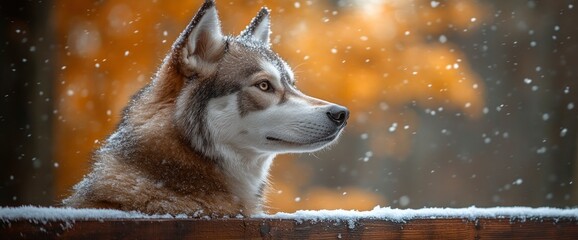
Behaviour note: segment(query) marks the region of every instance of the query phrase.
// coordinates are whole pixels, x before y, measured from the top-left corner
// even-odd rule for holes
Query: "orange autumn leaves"
[[[274,47],[282,49],[284,44],[289,43],[298,50],[284,52],[283,56],[301,64],[296,71],[306,68],[305,73],[297,74],[304,80],[299,83],[301,87],[314,93],[318,93],[334,101],[342,102],[352,109],[353,114],[370,111],[383,101],[392,107],[404,106],[413,101],[424,108],[443,107],[462,111],[474,117],[481,114],[483,86],[475,74],[469,69],[467,61],[457,46],[452,45],[443,34],[444,28],[454,22],[461,23],[452,25],[456,29],[467,29],[476,26],[472,19],[479,20],[481,13],[473,12],[471,3],[454,2],[455,6],[440,6],[433,8],[425,5],[417,6],[401,1],[390,4],[386,1],[382,4],[372,4],[374,1],[358,1],[340,10],[315,11],[317,16],[306,22],[296,22],[296,26],[304,23],[305,27],[299,27],[282,37],[283,43]]]
[[[390,133],[386,130],[395,122],[401,130],[406,124],[414,131],[420,126],[414,109],[407,109],[407,105],[414,105],[421,109],[441,109],[459,112],[473,118],[479,117],[484,104],[484,85],[470,68],[466,57],[459,47],[453,44],[450,34],[467,34],[478,26],[485,16],[485,8],[471,1],[277,1],[216,1],[224,33],[239,33],[264,4],[272,10],[272,47],[293,67],[298,79],[298,87],[308,94],[347,106],[352,112],[348,133],[356,136],[365,132],[386,132],[372,136],[370,144],[376,156],[395,156],[401,159],[411,151],[411,135],[400,131]],[[59,45],[59,62],[61,69],[58,78],[58,120],[55,125],[57,145],[54,156],[59,165],[57,171],[57,196],[63,196],[88,170],[90,153],[113,129],[119,118],[120,111],[132,94],[149,81],[174,40],[195,12],[201,1],[56,1],[54,13]],[[297,166],[291,160],[279,162],[273,172],[274,187],[281,190],[270,192],[272,209],[280,211],[289,211],[297,209],[340,208],[370,209],[377,204],[387,204],[387,199],[380,195],[353,187],[337,190],[311,185],[305,176],[302,181],[290,181],[276,176],[282,168],[290,169],[290,174],[299,175],[310,166]],[[308,189],[303,196],[302,188]]]

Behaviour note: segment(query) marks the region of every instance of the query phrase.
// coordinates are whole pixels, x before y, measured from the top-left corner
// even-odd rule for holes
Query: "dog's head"
[[[181,81],[176,100],[175,118],[177,126],[182,129],[194,148],[200,151],[220,152],[224,149],[229,149],[267,154],[314,151],[323,148],[337,139],[345,125],[349,114],[348,110],[344,107],[308,96],[297,90],[292,70],[270,47],[269,9],[263,8],[239,36],[224,36],[221,32],[218,16],[213,1],[206,1],[188,26],[175,43],[171,54],[167,61],[179,74],[173,81]]]

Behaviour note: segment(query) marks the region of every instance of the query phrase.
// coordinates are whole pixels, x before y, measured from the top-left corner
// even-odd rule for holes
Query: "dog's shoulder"
[[[92,172],[76,185],[74,194],[64,201],[65,205],[72,207],[87,208],[112,208],[124,210],[138,210],[145,213],[152,214],[160,213],[198,215],[203,212],[237,215],[243,208],[240,204],[230,200],[235,198],[229,191],[222,173],[216,165],[209,160],[191,157],[182,158],[183,154],[176,149],[154,153],[156,149],[150,145],[143,145],[142,149],[137,150],[137,154],[133,153],[131,159],[121,158],[109,152],[100,152],[95,155],[96,159]]]

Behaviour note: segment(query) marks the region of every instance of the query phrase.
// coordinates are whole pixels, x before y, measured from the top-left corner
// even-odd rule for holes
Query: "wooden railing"
[[[52,220],[48,221],[21,219],[0,222],[0,239],[49,239],[56,238],[79,239],[309,239],[455,239],[578,239],[578,220],[574,218],[534,218],[528,219],[496,218],[463,219],[455,218],[433,219],[417,219],[400,222],[385,220],[359,219],[354,221],[338,220],[315,221],[311,220],[244,218],[246,219],[214,219],[210,220],[194,219],[115,219],[93,220]]]

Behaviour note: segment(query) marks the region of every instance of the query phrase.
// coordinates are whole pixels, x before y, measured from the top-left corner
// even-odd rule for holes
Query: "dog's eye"
[[[262,81],[256,84],[257,87],[261,90],[267,92],[272,90],[271,86],[269,82],[270,81],[265,80],[263,81]]]

